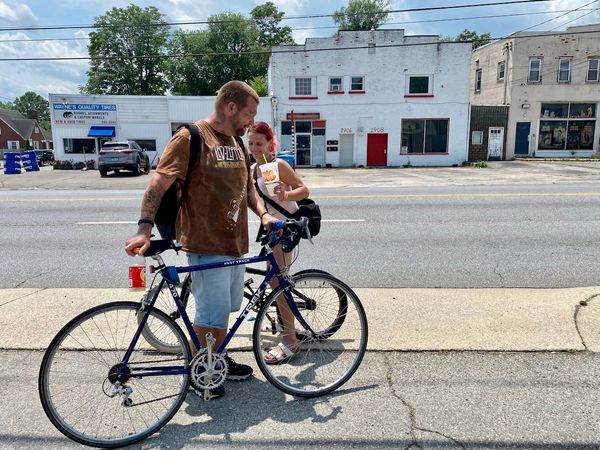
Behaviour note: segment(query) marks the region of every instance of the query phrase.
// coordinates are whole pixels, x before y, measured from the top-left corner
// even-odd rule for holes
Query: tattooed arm
[[[170,177],[160,173],[154,172],[144,195],[142,202],[140,219],[148,220],[153,222],[163,196],[167,190],[175,180],[175,177]],[[132,250],[139,247],[142,254],[149,246],[152,227],[149,223],[143,223],[138,226],[138,230],[136,234],[132,236],[126,241],[125,250],[128,255],[133,256]]]

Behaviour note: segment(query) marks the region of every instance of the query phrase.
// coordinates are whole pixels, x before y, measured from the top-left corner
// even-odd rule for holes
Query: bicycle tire
[[[315,300],[325,311],[329,307],[339,310],[339,292],[343,292],[347,301],[344,319],[336,332],[323,339],[318,336],[305,336],[299,344],[300,351],[279,364],[267,364],[264,358],[264,352],[278,344],[280,336],[265,333],[261,330],[268,320],[267,315],[283,288],[279,287],[268,296],[258,313],[253,331],[253,350],[259,368],[268,381],[283,392],[293,396],[310,398],[327,394],[337,389],[349,380],[360,365],[366,350],[368,338],[368,324],[364,309],[354,291],[342,282],[329,274],[317,273],[306,273],[294,277],[294,289],[289,291],[294,298],[300,293]],[[301,311],[302,318],[314,329],[319,330],[320,318],[318,314],[306,315]]]
[[[177,353],[178,349],[176,342],[171,341],[164,336],[164,329],[157,324],[147,323],[142,332],[143,336],[156,350],[167,353]],[[177,323],[181,323],[181,327],[184,328],[183,321],[179,322],[180,316],[168,286],[165,282],[153,307],[164,312]],[[195,314],[195,302],[189,302],[191,290],[191,277],[188,273],[178,288],[181,302],[189,318],[193,322]],[[143,301],[150,299],[155,295],[158,285],[156,285],[145,294]],[[140,323],[143,317],[142,315],[138,315],[138,323]]]
[[[140,304],[132,302],[115,302],[97,306],[82,313],[65,325],[54,338],[45,353],[40,368],[38,383],[40,399],[45,413],[56,428],[67,437],[84,445],[107,448],[119,447],[139,442],[157,431],[167,423],[179,409],[187,394],[190,382],[189,367],[191,355],[187,340],[178,325],[162,311],[154,309],[149,313],[148,320],[162,320],[180,342],[181,354],[176,357],[158,352],[140,336],[130,358],[126,371],[128,375],[147,364],[154,368],[172,366],[175,361],[188,371],[184,374],[140,377],[133,376],[121,381],[121,387],[132,389],[131,395],[124,398],[113,391],[120,363],[139,326],[134,316],[140,312]]]

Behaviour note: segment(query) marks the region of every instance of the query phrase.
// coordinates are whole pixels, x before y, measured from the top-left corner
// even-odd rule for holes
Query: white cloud
[[[303,0],[272,0],[274,4],[278,7],[278,9],[285,12],[290,15],[293,13],[297,13],[301,11],[306,7],[307,1]],[[260,4],[265,2],[255,0],[255,4]]]
[[[25,5],[20,2],[7,2],[0,1],[0,26],[11,26],[33,25],[37,23],[37,18],[29,7],[30,6]]]
[[[44,97],[50,92],[78,92],[78,86],[85,82],[85,74],[88,68],[88,60],[68,60],[66,61],[0,61],[0,96],[4,99],[13,99],[28,91],[33,91]],[[0,33],[0,54],[4,58],[35,58],[78,57],[87,55],[87,41],[35,41],[27,40],[36,37],[24,32],[16,32],[12,33]],[[86,34],[80,30],[70,35],[74,37],[80,37]]]
[[[550,10],[554,11],[569,10],[573,10],[581,7],[585,4],[580,0],[560,0],[558,1],[549,2],[549,3],[546,7]]]

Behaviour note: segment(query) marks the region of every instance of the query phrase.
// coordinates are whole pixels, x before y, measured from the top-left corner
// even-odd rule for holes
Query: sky
[[[132,1],[94,0],[0,0],[0,103],[10,101],[28,91],[33,91],[46,98],[49,93],[77,93],[87,79],[88,62],[84,60],[60,61],[1,61],[2,58],[47,57],[78,57],[87,55],[87,28],[76,28],[65,30],[6,30],[34,26],[91,25],[96,17],[104,14],[113,7],[125,8]],[[422,12],[399,12],[388,15],[388,23],[380,28],[404,29],[407,35],[434,34],[454,37],[466,28],[481,33],[490,32],[495,39],[519,31],[560,31],[570,26],[600,23],[600,0],[552,0],[538,3],[490,6]],[[298,16],[327,15],[347,5],[348,0],[272,0],[288,19],[280,23],[291,27],[296,43],[303,44],[307,37],[330,37],[337,29],[331,17],[293,18]],[[223,12],[236,12],[248,17],[251,10],[266,0],[145,0],[139,0],[134,3],[141,7],[155,6],[164,14],[167,21],[205,20],[212,14]],[[488,4],[500,0],[390,0],[391,10],[472,4]]]

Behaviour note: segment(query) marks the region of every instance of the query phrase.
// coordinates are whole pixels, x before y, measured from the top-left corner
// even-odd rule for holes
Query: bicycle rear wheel
[[[140,336],[126,367],[122,368],[121,362],[139,327],[136,318],[141,306],[133,302],[116,302],[98,306],[81,314],[68,323],[54,338],[43,357],[39,375],[39,394],[45,413],[56,428],[68,437],[85,445],[108,448],[128,445],[144,439],[158,430],[168,422],[179,409],[187,393],[190,381],[189,370],[190,352],[187,340],[178,326],[163,311],[155,310],[150,311],[149,320],[159,322],[171,333],[173,342],[178,342],[179,353],[175,355],[158,352]],[[169,367],[179,367],[181,373],[156,376],[141,376],[144,370],[154,372],[167,371]]]
[[[350,379],[359,366],[366,350],[368,335],[368,327],[366,315],[358,297],[348,286],[331,275],[320,273],[305,273],[293,276],[294,285],[290,292],[296,304],[309,300],[314,302],[318,307],[309,311],[300,310],[301,315],[315,333],[304,330],[299,341],[300,351],[279,364],[267,364],[264,358],[265,352],[280,342],[281,334],[263,333],[263,329],[269,322],[269,314],[273,309],[277,298],[284,290],[280,286],[267,297],[257,316],[253,332],[253,348],[258,367],[270,383],[287,394],[299,397],[314,397],[326,394],[338,388]],[[323,334],[322,330],[330,329],[332,321],[332,310],[337,315],[335,323],[339,324],[334,333],[330,332]],[[340,309],[340,295],[344,298],[345,308]],[[296,319],[296,328],[302,327]]]
[[[159,321],[148,320],[147,324],[142,331],[143,336],[156,350],[167,353],[178,353],[179,349],[177,340],[173,340],[173,336],[168,328],[165,328],[163,323]],[[184,329],[185,327],[182,320],[168,285],[164,283],[154,304],[154,308],[159,309],[164,312]],[[191,286],[191,277],[188,273],[178,288],[180,299],[182,304],[185,309],[189,319],[193,322],[195,315],[195,302],[192,297],[190,302]],[[147,292],[143,301],[149,301],[155,294],[158,289],[158,284]],[[138,323],[141,323],[143,315],[137,315]]]

